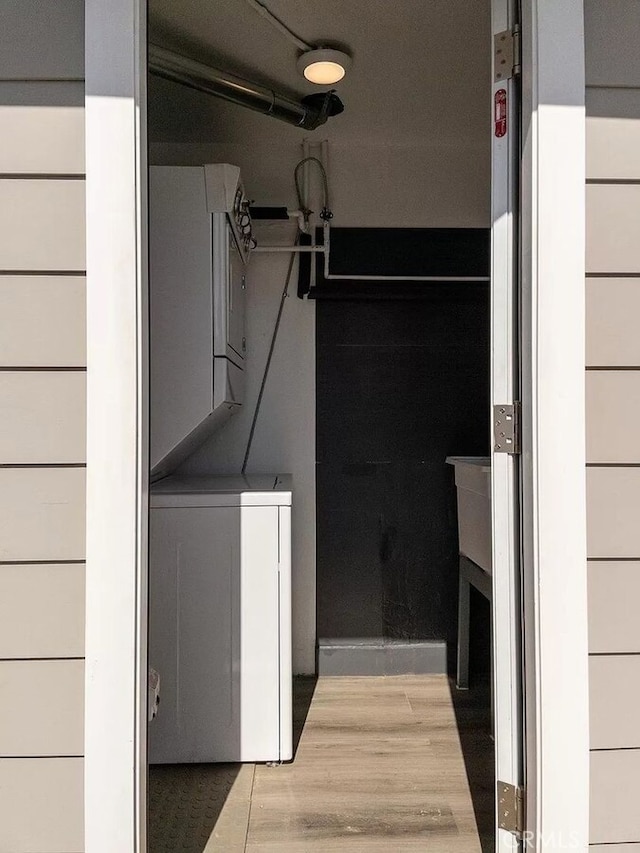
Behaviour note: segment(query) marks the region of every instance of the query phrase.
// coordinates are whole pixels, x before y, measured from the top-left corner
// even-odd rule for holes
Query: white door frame
[[[524,311],[523,336],[523,536],[527,824],[534,837],[527,850],[588,849],[588,705],[584,435],[584,42],[581,0],[522,0],[523,49],[522,276]],[[86,0],[87,276],[88,367],[86,692],[85,715],[85,832],[87,853],[145,853],[146,841],[147,432],[147,314],[145,1],[141,0]]]
[[[94,853],[145,853],[146,845],[147,573],[147,492],[148,474],[147,423],[147,327],[146,0],[85,0],[87,291],[87,350],[88,374],[87,430],[86,652],[85,729],[85,850]]]
[[[523,583],[527,822],[531,840],[526,850],[588,850],[589,783],[589,715],[586,571],[585,425],[584,375],[585,198],[585,94],[583,0],[522,0],[522,53],[523,139],[521,193],[523,432],[522,472],[523,488]]]

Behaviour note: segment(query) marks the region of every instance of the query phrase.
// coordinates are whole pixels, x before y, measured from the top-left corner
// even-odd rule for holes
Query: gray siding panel
[[[589,619],[589,652],[598,654],[635,653],[640,654],[640,620],[638,616],[638,602],[640,602],[640,561],[590,561],[588,568]]]
[[[640,706],[640,655],[598,655],[590,657],[590,724],[592,749],[617,749],[640,748],[640,714],[637,710]]]
[[[5,464],[73,464],[84,463],[86,456],[86,373],[82,371],[1,371],[0,376],[0,408],[5,414],[0,429],[0,463]]]
[[[63,562],[84,559],[85,545],[85,471],[81,468],[5,468],[0,470],[0,557],[0,562],[29,562],[44,561]]]
[[[78,756],[83,754],[84,725],[83,720],[84,694],[84,660],[16,660],[12,661],[0,661],[0,757],[11,757]]]
[[[614,846],[608,845],[591,845],[589,848],[589,853],[640,853],[640,843],[631,843],[629,844],[618,844]]]
[[[0,181],[0,269],[7,271],[83,271],[85,267],[85,186],[83,180],[68,180],[6,179]]]
[[[46,372],[32,371],[0,371],[0,411],[4,412],[0,425],[0,464],[12,464],[84,463],[86,459],[86,373],[76,371]]]
[[[613,275],[620,273],[640,275],[640,241],[638,237],[640,230],[640,184],[593,184],[587,186],[586,195],[586,272]]]
[[[0,35],[0,306],[0,469],[0,757],[0,808],[0,853],[81,853],[83,847],[83,755],[85,571],[85,430],[86,410],[85,275],[84,0],[2,0]]]
[[[586,362],[588,367],[640,367],[640,335],[638,331],[640,312],[640,277],[636,278],[591,278],[586,280]]]
[[[589,558],[611,559],[620,558],[640,558],[640,468],[596,468],[587,469],[587,549]]]
[[[35,80],[84,79],[84,0],[2,0],[2,26],[0,30],[0,54],[2,61],[0,76],[6,80]]]
[[[587,226],[586,339],[587,461],[596,466],[587,469],[589,616],[592,772],[591,787],[591,852],[640,853],[640,716],[637,711],[640,698],[640,626],[637,603],[640,598],[640,444],[640,336],[637,331],[640,314],[640,57],[640,0],[585,0]]]
[[[0,853],[82,853],[84,848],[83,831],[83,758],[0,758],[0,828]]]
[[[56,276],[0,275],[0,365],[7,367],[84,367],[86,363],[86,281],[85,276]]]
[[[638,22],[640,18],[640,0],[585,0],[586,81],[588,86],[598,86],[613,87],[619,86],[640,88],[640,62],[638,58]]]
[[[80,82],[48,83],[22,83],[0,82],[0,125],[4,131],[0,148],[0,174],[83,174],[85,166],[84,137],[84,84]]]
[[[55,658],[82,657],[84,653],[85,577],[85,564],[48,564],[10,564],[0,565],[0,659]]]
[[[586,379],[587,448],[587,463],[640,463],[640,382],[640,370],[626,371],[606,370],[608,371],[588,371]]]
[[[640,90],[628,89],[589,89],[586,95],[586,108],[587,114],[586,137],[587,178],[603,180],[637,179],[640,175]]]
[[[595,844],[606,844],[640,842],[640,808],[638,808],[638,788],[640,777],[640,750],[632,749],[623,750],[595,751],[591,753],[591,790],[590,841]],[[617,853],[614,847],[611,853]]]

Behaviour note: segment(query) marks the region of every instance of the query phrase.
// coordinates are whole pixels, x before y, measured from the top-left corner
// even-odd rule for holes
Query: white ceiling
[[[345,46],[354,58],[353,70],[335,87],[345,104],[345,113],[331,120],[332,128],[342,139],[353,138],[413,144],[448,144],[476,147],[479,136],[486,135],[490,49],[489,0],[324,0],[267,0],[270,9],[307,42]],[[296,71],[297,47],[263,18],[244,0],[150,0],[151,39],[223,68],[300,95],[318,90]]]
[[[336,87],[346,110],[312,133],[193,90],[152,77],[149,88],[149,129],[151,162],[184,165],[223,161],[239,164],[247,187],[258,204],[297,206],[292,171],[302,155],[301,142],[328,140],[333,224],[366,227],[485,227],[489,221],[491,110],[489,0],[273,0],[265,0],[273,11],[305,41],[341,45],[353,55],[353,69]],[[296,71],[297,47],[243,0],[150,0],[151,39],[182,53],[298,96],[317,90]]]

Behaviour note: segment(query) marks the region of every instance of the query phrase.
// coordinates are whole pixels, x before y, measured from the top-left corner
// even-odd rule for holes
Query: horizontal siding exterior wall
[[[3,795],[0,799],[0,853],[75,853],[83,850],[83,759],[70,757],[37,757],[0,759],[0,789]]]
[[[640,494],[640,277],[640,54],[638,47],[640,0],[585,0],[587,93],[587,188],[586,312],[587,478],[589,582],[591,773],[591,853],[640,853],[640,715],[637,710],[640,700]]]
[[[84,849],[83,790],[85,471],[86,371],[85,308],[84,0],[4,0],[0,38],[0,123],[3,129],[0,150],[0,411],[0,632],[0,853],[80,853]]]
[[[640,853],[640,843],[631,843],[629,844],[624,843],[613,846],[608,844],[602,845],[596,844],[590,846],[589,853]]]
[[[640,654],[601,654],[590,656],[590,683],[591,701],[590,705],[591,745],[592,749],[640,749],[640,727],[638,717],[638,710],[640,706]]]
[[[0,408],[4,413],[3,420],[0,424],[0,456],[5,464],[21,464],[84,463],[86,459],[86,373],[82,371],[18,371],[0,371]]]
[[[0,647],[3,659],[81,658],[84,653],[84,619],[85,567],[83,562],[71,563],[46,563],[0,564]]]
[[[640,749],[612,749],[591,752],[591,839],[592,843],[609,844],[611,853],[618,853],[610,846],[619,843],[629,843],[640,836],[640,810],[638,806],[638,786],[640,782]]]
[[[638,619],[638,603],[640,599],[640,560],[635,561],[626,559],[619,561],[591,559],[588,567],[589,607],[589,649],[592,654],[640,654],[640,619]]]
[[[0,54],[2,58],[2,81],[84,81],[84,0],[3,0],[3,26],[0,30]]]
[[[591,463],[606,464],[624,464],[631,460],[640,459],[640,377],[640,371],[607,369],[602,371],[588,371],[586,379],[586,406],[591,415],[587,424],[587,456]]]
[[[41,275],[33,276],[23,275],[0,275],[0,364],[6,368],[84,368],[86,364],[86,337],[85,310],[86,280],[84,275]]]
[[[586,94],[589,134],[589,147],[587,151],[587,170],[591,180],[637,180],[637,176],[640,171],[640,128],[634,119],[640,112],[640,89],[621,89],[604,87],[588,89]]]
[[[593,559],[640,559],[640,529],[637,500],[640,493],[640,468],[609,465],[600,467],[596,465],[587,469],[587,512],[588,526],[587,530],[588,556]],[[598,417],[598,413],[592,411],[587,417]]]
[[[85,185],[83,180],[56,178],[41,179],[35,177],[27,179],[0,179],[0,256],[4,271],[46,272],[61,271],[83,271],[85,267]]]
[[[84,86],[82,82],[0,82],[0,123],[3,128],[3,144],[0,150],[0,174],[13,173],[21,174],[82,175],[84,171],[85,156],[84,147]]]
[[[51,467],[0,467],[0,529],[4,530],[0,543],[0,562],[69,561],[82,561],[85,554],[85,470],[81,468],[57,466]]]
[[[587,368],[594,369],[603,367],[612,368],[633,368],[640,363],[640,337],[637,326],[640,309],[640,278],[632,277],[625,278],[593,277],[586,280],[586,350]]]
[[[637,273],[640,268],[640,242],[637,237],[640,227],[640,185],[616,183],[617,184],[589,184],[586,191],[587,241],[586,262],[587,268],[591,274],[614,276],[621,273],[627,275]]]
[[[26,666],[23,660],[0,661],[0,757],[82,756],[84,731],[83,722],[84,664],[83,660],[65,659],[31,660]]]

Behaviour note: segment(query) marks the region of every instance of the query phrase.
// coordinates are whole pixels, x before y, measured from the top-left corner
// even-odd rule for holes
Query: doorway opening
[[[424,849],[489,853],[495,849],[490,603],[476,583],[469,592],[469,682],[457,689],[460,547],[455,458],[485,470],[490,452],[491,5],[456,1],[426,8],[422,0],[406,0],[395,10],[384,0],[326,3],[304,10],[290,0],[221,2],[150,0],[150,41],[165,53],[165,73],[149,75],[151,363],[150,666],[159,671],[159,707],[150,724],[149,849],[203,851]],[[352,58],[344,79],[334,85],[344,108],[314,130],[296,127],[193,87],[166,71],[170,53],[260,84],[289,103],[318,91],[299,74],[292,32],[315,44],[330,42]],[[212,295],[209,315],[198,308],[197,281]],[[197,379],[207,390],[207,400],[190,395]],[[216,186],[222,198],[233,187],[228,209],[214,200]],[[216,319],[216,299],[224,303],[224,320]],[[315,101],[316,119],[328,104]]]

